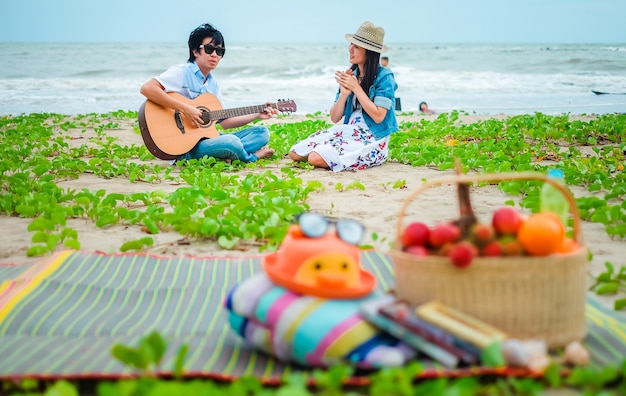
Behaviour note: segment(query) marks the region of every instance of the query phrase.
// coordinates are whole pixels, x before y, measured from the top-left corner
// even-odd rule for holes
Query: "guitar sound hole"
[[[203,123],[201,127],[207,127],[212,125],[211,114],[210,110],[208,108],[204,107],[198,107],[202,112],[201,118],[202,118],[204,122]]]

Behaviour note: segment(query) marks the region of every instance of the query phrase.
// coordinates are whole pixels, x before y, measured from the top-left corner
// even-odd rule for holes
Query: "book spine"
[[[437,302],[434,301],[421,305],[414,311],[416,316],[425,321],[441,329],[457,338],[475,346],[480,350],[487,347],[493,342],[502,341],[507,338],[506,334],[490,325],[468,315],[462,312]]]
[[[459,358],[454,354],[432,343],[428,342],[421,337],[407,330],[407,329],[396,323],[380,316],[372,315],[373,316],[367,315],[369,321],[395,337],[405,342],[444,366],[448,368],[454,368],[458,366],[459,362]]]
[[[467,364],[474,364],[480,361],[481,352],[479,348],[465,341],[460,339],[440,328],[416,316],[408,309],[401,314],[394,314],[382,308],[381,314],[405,327],[425,340],[455,355],[463,362]]]

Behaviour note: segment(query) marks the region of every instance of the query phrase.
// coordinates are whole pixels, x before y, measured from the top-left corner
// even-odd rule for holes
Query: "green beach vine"
[[[325,189],[320,182],[304,180],[297,175],[310,168],[304,164],[269,169],[268,164],[279,164],[291,145],[313,132],[330,125],[321,114],[310,115],[305,121],[278,123],[270,126],[271,144],[278,155],[253,164],[227,163],[210,159],[188,161],[171,166],[156,161],[143,145],[125,144],[111,133],[130,123],[138,134],[135,111],[120,111],[107,114],[90,114],[71,117],[47,113],[0,117],[0,216],[27,219],[33,245],[25,252],[29,256],[41,256],[63,247],[80,250],[80,234],[67,224],[70,219],[81,219],[101,228],[124,226],[140,229],[145,236],[122,244],[119,251],[142,251],[154,244],[153,234],[175,231],[185,240],[213,240],[225,250],[252,246],[262,251],[276,249],[294,215],[307,209],[310,193]],[[626,238],[626,114],[607,114],[572,120],[567,115],[551,116],[540,113],[491,119],[467,124],[463,123],[457,111],[430,119],[401,123],[399,132],[391,136],[390,160],[413,166],[452,169],[458,157],[466,170],[483,172],[540,171],[556,166],[564,170],[567,184],[585,189],[588,193],[575,199],[582,219],[602,224],[608,236],[617,240]],[[578,389],[585,394],[620,394],[625,391],[626,362],[620,367],[575,369],[566,380],[551,372],[543,379],[502,378],[487,380],[482,378],[436,379],[412,382],[420,366],[381,371],[371,376],[371,387],[345,391],[343,381],[353,373],[345,367],[313,372],[318,388],[310,388],[305,377],[295,376],[278,389],[267,389],[254,378],[244,378],[229,384],[179,380],[186,350],[179,351],[174,369],[175,381],[157,380],[150,375],[150,369],[158,365],[167,345],[158,334],[151,334],[136,348],[117,345],[112,352],[116,358],[140,371],[140,378],[98,385],[98,394],[153,394],[157,392],[181,392],[209,391],[215,394],[379,394],[538,394],[547,387]],[[616,294],[626,290],[626,267],[607,263],[591,289],[599,294]],[[502,182],[499,186],[502,191],[520,199],[522,205],[532,210],[537,210],[539,184],[532,182]],[[62,184],[83,177],[98,180],[118,178],[128,181],[129,191],[108,191],[98,188],[74,190]],[[27,380],[19,384],[4,382],[3,391],[37,394],[43,385],[37,381]],[[78,384],[58,380],[47,387],[46,394],[78,395]],[[334,187],[339,191],[366,188],[360,181],[345,185],[338,182]],[[387,182],[383,188],[405,188],[406,180]],[[626,309],[626,299],[615,302],[615,309]],[[164,182],[169,186],[167,190],[153,187]]]
[[[113,132],[130,123],[139,134],[135,111],[119,111],[106,114],[88,114],[71,117],[47,113],[0,117],[1,148],[0,213],[4,216],[31,219],[27,230],[32,233],[32,245],[25,254],[39,257],[61,247],[80,249],[80,234],[67,223],[71,219],[87,220],[99,228],[122,226],[139,228],[146,236],[122,244],[119,251],[141,251],[155,244],[152,236],[161,232],[176,232],[186,241],[213,239],[224,249],[252,247],[260,251],[275,249],[284,236],[288,225],[296,213],[307,210],[309,193],[325,189],[321,183],[314,181],[305,182],[297,175],[309,165],[286,166],[270,170],[266,166],[279,164],[291,145],[317,130],[330,126],[322,114],[308,115],[304,121],[271,124],[271,146],[278,152],[274,157],[249,164],[237,162],[230,164],[212,159],[184,161],[172,167],[155,160],[143,145],[125,144]],[[567,115],[551,116],[540,113],[489,119],[463,124],[460,112],[442,113],[437,118],[401,123],[399,132],[390,136],[390,160],[416,167],[421,166],[445,170],[453,168],[455,159],[459,158],[466,170],[483,172],[542,171],[555,166],[563,168],[568,185],[584,188],[589,194],[575,198],[582,219],[602,224],[610,238],[623,239],[626,235],[626,173],[624,169],[626,146],[626,114],[610,114],[582,117],[573,120]],[[131,189],[138,192],[120,192],[83,188],[78,191],[62,187],[64,181],[82,178],[105,179],[117,178],[127,180],[129,185],[147,185]],[[499,186],[502,191],[520,199],[523,207],[537,210],[539,184],[535,182],[502,182]],[[334,188],[338,191],[367,188],[357,180],[347,184],[337,183]],[[405,188],[406,180],[389,181],[391,188]],[[164,182],[176,188],[167,191],[151,187]]]

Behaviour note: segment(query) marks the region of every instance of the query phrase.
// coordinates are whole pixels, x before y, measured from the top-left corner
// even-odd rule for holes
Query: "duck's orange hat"
[[[376,284],[376,278],[360,266],[360,251],[358,247],[344,242],[333,232],[328,233],[318,238],[312,238],[305,236],[297,225],[291,225],[287,235],[276,252],[265,256],[263,265],[267,276],[275,283],[297,293],[324,298],[346,299],[363,297],[371,293]],[[331,257],[341,256],[350,260],[357,268],[357,282],[349,286],[344,285],[339,286],[324,282],[320,282],[316,284],[304,283],[297,279],[297,274],[304,263],[314,258]]]

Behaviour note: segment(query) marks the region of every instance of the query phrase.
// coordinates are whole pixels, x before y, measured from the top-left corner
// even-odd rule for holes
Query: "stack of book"
[[[504,341],[507,337],[504,333],[478,320],[437,302],[431,302],[417,307],[412,306],[390,294],[385,294],[379,298],[366,301],[361,306],[360,313],[368,321],[411,346],[446,367],[451,368],[474,365],[480,363],[482,351],[492,343]]]

